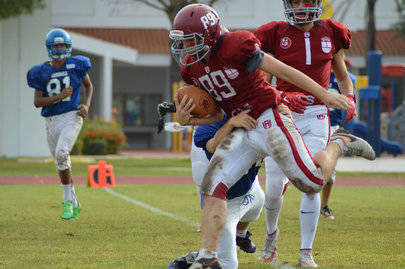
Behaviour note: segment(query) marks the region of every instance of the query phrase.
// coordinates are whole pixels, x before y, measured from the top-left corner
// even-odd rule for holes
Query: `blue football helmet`
[[[46,40],[46,46],[48,53],[49,57],[52,59],[59,60],[64,59],[70,56],[71,54],[72,48],[72,44],[71,39],[68,33],[64,30],[59,28],[55,28],[50,31],[47,35]],[[58,44],[63,44],[67,45],[65,50],[54,50],[52,46]]]

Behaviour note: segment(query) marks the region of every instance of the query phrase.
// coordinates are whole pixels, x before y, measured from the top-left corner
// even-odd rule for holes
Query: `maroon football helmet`
[[[196,63],[205,57],[212,49],[215,44],[219,39],[221,34],[221,28],[220,19],[216,11],[212,8],[203,4],[190,4],[180,10],[175,17],[173,24],[173,30],[171,30],[169,36],[172,41],[171,51],[174,58],[182,65],[187,66]],[[190,60],[186,60],[189,56]]]

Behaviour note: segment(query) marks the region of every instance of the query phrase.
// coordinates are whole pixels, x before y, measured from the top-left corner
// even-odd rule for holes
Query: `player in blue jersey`
[[[83,121],[87,116],[90,105],[93,92],[93,87],[89,76],[87,73],[91,66],[89,59],[83,56],[77,56],[71,57],[72,45],[71,39],[68,33],[62,29],[57,28],[52,30],[47,34],[46,41],[46,46],[50,60],[45,62],[30,69],[27,74],[27,81],[29,86],[35,89],[34,100],[35,107],[42,107],[41,115],[45,118],[46,124],[47,140],[51,154],[54,158],[56,167],[62,184],[63,194],[62,213],[61,218],[67,220],[76,219],[82,207],[77,200],[72,180],[70,156],[70,152],[82,127]],[[83,104],[79,104],[79,100],[81,89],[81,84],[83,84],[85,89],[85,98]]]
[[[320,212],[325,218],[334,220],[334,217],[328,205],[330,195],[335,179],[335,173],[333,173],[331,177],[326,182],[323,187],[321,197],[321,208]],[[343,125],[346,118],[346,111],[342,110],[329,108],[330,112],[329,116],[330,116],[331,133],[333,133]],[[340,93],[338,82],[333,72],[332,71],[330,78],[329,91],[336,92]],[[353,88],[355,88],[357,79],[356,76],[349,72],[347,72],[353,84]],[[345,60],[346,66],[350,68],[351,64],[346,58]]]
[[[227,194],[228,213],[226,223],[221,233],[218,248],[218,257],[221,263],[221,268],[238,268],[237,250],[236,246],[239,245],[240,249],[248,253],[252,253],[256,251],[256,247],[250,240],[251,233],[247,229],[249,224],[259,218],[264,202],[264,193],[261,188],[257,178],[257,174],[261,166],[261,162],[253,165],[241,179],[234,185],[229,190]],[[194,133],[194,142],[192,145],[190,157],[192,165],[193,178],[199,191],[204,174],[207,170],[209,161],[213,155],[214,151],[218,148],[224,147],[226,143],[220,144],[229,133],[236,128],[242,128],[250,130],[256,127],[256,121],[248,115],[249,109],[228,120],[226,114],[222,121],[214,124],[197,127]],[[188,268],[198,254],[195,252],[191,252],[184,257],[177,259],[169,265],[169,268]],[[162,103],[173,107],[167,111],[174,112],[175,109],[171,103]],[[180,104],[180,108],[176,113],[183,113],[182,104]]]

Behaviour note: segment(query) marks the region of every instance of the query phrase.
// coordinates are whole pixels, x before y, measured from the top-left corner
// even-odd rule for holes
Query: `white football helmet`
[[[306,7],[294,8],[293,7],[291,2],[295,0],[283,0],[284,7],[285,11],[285,16],[288,22],[295,24],[301,24],[313,22],[319,20],[322,13],[322,0],[307,0],[305,6]]]

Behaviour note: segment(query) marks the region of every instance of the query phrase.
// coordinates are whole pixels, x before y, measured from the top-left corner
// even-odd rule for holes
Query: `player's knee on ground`
[[[230,257],[226,259],[221,259],[220,257],[221,267],[223,269],[233,269],[238,268],[238,261],[236,256],[236,258],[232,258]]]
[[[236,237],[236,227],[238,220],[237,221],[238,215],[230,213],[228,217],[227,222],[225,226],[222,230],[218,246],[218,257],[221,263],[221,268],[225,269],[233,269],[238,267],[237,249],[235,237]],[[233,209],[235,207],[235,203],[234,205]],[[232,208],[232,204],[230,207]]]
[[[65,170],[69,168],[70,168],[70,160],[69,153],[67,150],[63,149],[57,149],[55,153],[55,162],[58,170],[61,171]]]

